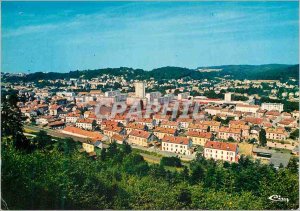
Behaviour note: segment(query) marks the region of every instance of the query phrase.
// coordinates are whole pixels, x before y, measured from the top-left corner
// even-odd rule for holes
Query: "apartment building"
[[[288,136],[288,133],[284,130],[286,129],[282,128],[278,127],[280,128],[267,128],[266,131],[266,137],[267,139],[276,140],[286,140]]]
[[[166,128],[160,127],[156,127],[153,131],[155,136],[159,138],[160,139],[161,139],[166,135],[171,135],[173,136],[177,135],[177,130],[173,128]]]
[[[189,125],[193,123],[193,119],[189,118],[178,118],[177,120],[178,124],[181,129],[188,129]]]
[[[261,105],[261,109],[264,109],[269,111],[272,110],[276,110],[280,112],[284,111],[283,110],[283,104],[281,103],[262,103]]]
[[[151,133],[146,131],[136,130],[132,130],[129,134],[128,138],[128,142],[129,144],[133,144],[145,147],[149,147],[149,146],[154,139],[154,135]]]
[[[221,124],[220,122],[214,121],[202,121],[201,124],[205,126],[209,127],[210,132],[218,132],[220,128]]]
[[[206,159],[210,159],[226,161],[230,162],[230,163],[234,162],[238,162],[238,145],[235,143],[230,143],[214,141],[207,141],[204,146],[204,156]]]
[[[192,131],[188,131],[186,134],[186,136],[192,140],[193,145],[199,145],[204,146],[206,142],[212,140],[213,136],[211,132],[204,132]]]
[[[76,127],[85,129],[86,130],[93,130],[93,123],[94,121],[90,119],[78,119],[76,122]]]
[[[108,136],[110,138],[115,134],[125,135],[125,130],[123,128],[113,125],[108,125],[103,131],[104,135]]]
[[[144,125],[148,127],[148,129],[153,129],[154,124],[153,126],[153,120],[150,118],[140,118],[136,120],[136,123]]]
[[[65,122],[68,123],[76,123],[79,118],[81,117],[81,115],[77,113],[69,113],[65,118]]]
[[[235,110],[236,108],[236,111],[246,112],[255,113],[259,110],[259,106],[257,105],[251,105],[237,104]]]
[[[164,121],[160,123],[160,127],[167,128],[169,128],[178,129],[179,125],[178,127],[178,122],[172,121]]]
[[[186,137],[173,136],[165,135],[162,140],[162,151],[166,151],[175,153],[180,154],[186,155],[190,155],[192,154],[191,150],[192,144],[192,142],[190,138]]]
[[[230,136],[231,137],[235,140],[238,141],[242,140],[241,139],[241,131],[242,133],[241,129],[237,129],[228,127],[221,127],[218,132],[217,135],[217,136],[219,139],[228,140]]]
[[[207,132],[208,128],[208,127],[209,126],[198,123],[192,123],[194,124],[190,124],[187,130],[188,132],[191,131],[203,132]]]

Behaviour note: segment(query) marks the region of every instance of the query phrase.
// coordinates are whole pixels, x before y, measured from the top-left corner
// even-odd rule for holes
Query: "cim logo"
[[[289,199],[287,198],[282,197],[279,195],[273,195],[268,198],[269,199],[272,201],[276,201],[285,202],[283,201],[288,202],[289,202]]]

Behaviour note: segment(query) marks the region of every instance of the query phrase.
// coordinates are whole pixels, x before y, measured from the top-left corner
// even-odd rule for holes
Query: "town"
[[[25,128],[32,131],[44,130],[57,137],[72,137],[82,142],[82,151],[86,151],[91,156],[97,156],[96,149],[104,147],[113,142],[120,144],[125,142],[138,149],[157,153],[163,156],[177,156],[186,161],[193,160],[197,154],[202,154],[206,159],[223,160],[231,163],[238,162],[240,155],[250,156],[254,159],[260,159],[264,162],[273,164],[275,168],[286,167],[292,154],[297,157],[299,153],[298,138],[299,111],[288,108],[282,103],[260,102],[260,93],[248,93],[248,89],[261,89],[268,94],[270,99],[282,99],[296,103],[299,99],[299,91],[294,78],[284,83],[277,80],[235,80],[231,79],[201,80],[169,80],[160,84],[152,78],[142,81],[128,80],[123,76],[114,76],[105,74],[91,80],[71,78],[67,80],[41,80],[37,83],[29,82],[8,82],[2,84],[2,89],[7,90],[12,89],[17,91],[21,100],[18,104],[23,115],[27,117]],[[112,115],[113,111],[121,104],[125,105],[124,109],[119,113]],[[132,113],[131,107],[140,108]],[[156,104],[156,109],[151,108]],[[158,91],[157,87],[163,88]]]

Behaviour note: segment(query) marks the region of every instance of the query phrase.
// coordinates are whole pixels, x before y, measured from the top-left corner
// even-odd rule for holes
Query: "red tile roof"
[[[132,130],[129,134],[129,136],[134,136],[143,138],[148,139],[150,136],[152,134],[146,131],[136,130]]]
[[[97,132],[93,132],[84,130],[76,127],[68,126],[62,130],[70,133],[73,133],[78,135],[85,136],[89,138],[94,141],[101,140],[102,140],[104,136],[101,134]]]
[[[157,127],[152,131],[162,133],[172,134],[175,134],[176,130],[177,129],[169,128]]]
[[[237,149],[238,145],[235,143],[220,142],[214,141],[207,141],[204,146],[204,148],[213,148],[213,149],[229,151],[235,152]]]
[[[171,136],[165,135],[162,140],[162,142],[166,142],[170,143],[179,144],[188,145],[190,140],[189,138],[185,137],[175,136]]]
[[[93,120],[89,119],[78,119],[76,123],[83,123],[92,124],[93,122]]]
[[[212,133],[208,132],[203,132],[193,131],[189,131],[185,134],[188,136],[195,137],[204,138],[211,139],[212,135]]]
[[[127,136],[118,134],[114,134],[111,138],[113,140],[120,141],[124,141],[125,140]]]
[[[226,127],[221,127],[219,130],[219,132],[229,133],[233,133],[240,134],[241,133],[241,129],[238,129]]]
[[[132,122],[128,124],[127,124],[126,128],[136,129],[139,130],[144,130],[144,128],[145,126],[139,123],[136,123]]]

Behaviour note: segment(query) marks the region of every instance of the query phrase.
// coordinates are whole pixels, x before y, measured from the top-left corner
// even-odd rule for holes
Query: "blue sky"
[[[99,68],[124,66],[148,70],[164,66],[176,66],[194,68],[201,66],[232,64],[262,64],[275,63],[294,64],[298,63],[298,6],[298,2],[2,2],[2,71],[9,72],[27,72],[44,71],[67,72],[71,70],[94,69]]]

